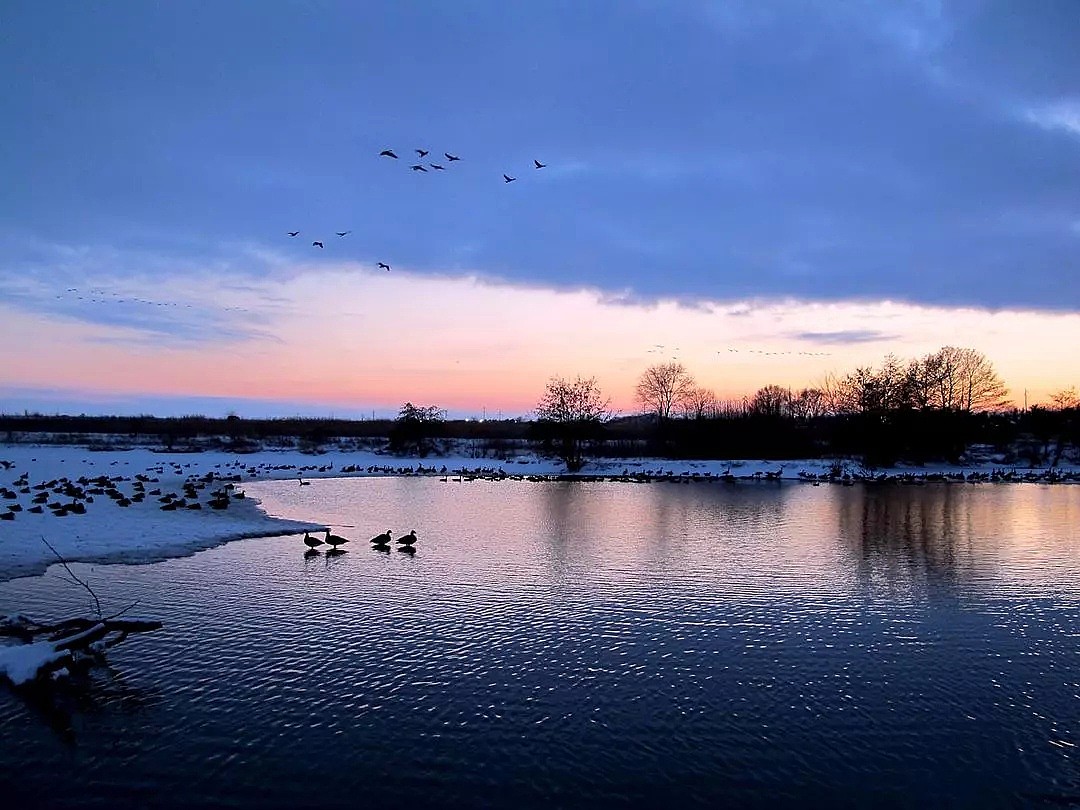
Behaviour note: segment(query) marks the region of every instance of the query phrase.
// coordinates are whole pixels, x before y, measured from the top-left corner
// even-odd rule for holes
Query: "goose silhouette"
[[[303,541],[309,548],[314,549],[318,546],[323,545],[326,541],[320,538],[311,536],[309,532],[305,531]]]
[[[391,531],[388,530],[384,533],[373,537],[370,542],[375,545],[385,545],[391,543]]]
[[[398,538],[395,542],[398,544],[405,546],[411,546],[418,540],[415,530],[411,530],[408,534]]]
[[[330,528],[325,529],[326,537],[324,542],[331,546],[335,549],[342,544],[349,542],[347,538],[335,535],[332,534]]]

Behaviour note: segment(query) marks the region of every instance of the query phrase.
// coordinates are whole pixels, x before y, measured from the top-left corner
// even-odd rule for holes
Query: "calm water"
[[[144,566],[81,567],[113,608],[141,598],[137,613],[164,619],[167,628],[116,648],[90,697],[68,696],[53,706],[29,706],[0,689],[0,793],[17,804],[191,806],[596,806],[622,804],[789,806],[1080,806],[1080,516],[1080,487],[998,486],[850,487],[760,484],[442,483],[433,478],[262,483],[248,488],[272,514],[329,522],[356,541],[343,557],[306,559],[297,537],[241,541],[188,558]],[[0,584],[0,610],[52,615],[83,606],[83,594],[52,576]],[[373,551],[365,539],[388,528],[421,536],[416,557]]]

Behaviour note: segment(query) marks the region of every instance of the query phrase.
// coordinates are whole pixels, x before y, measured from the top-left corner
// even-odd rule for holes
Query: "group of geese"
[[[396,543],[399,551],[410,554],[416,553],[415,544],[418,538],[414,529],[393,541],[390,529],[370,539],[373,549],[380,551],[389,551],[391,541]],[[308,553],[317,553],[318,546],[327,545],[331,547],[327,554],[341,554],[345,551],[339,547],[350,541],[346,538],[333,534],[328,527],[325,531],[325,539],[306,531],[303,538],[303,542],[309,549]]]

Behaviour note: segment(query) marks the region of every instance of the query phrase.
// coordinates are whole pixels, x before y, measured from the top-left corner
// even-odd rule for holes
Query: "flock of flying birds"
[[[413,150],[418,156],[420,162],[413,164],[409,167],[411,171],[416,172],[429,173],[429,168],[434,171],[448,171],[445,165],[428,161],[425,167],[424,163],[431,151],[417,148]],[[382,157],[398,160],[399,156],[391,149],[385,149],[378,154]],[[461,157],[444,151],[445,162],[449,164],[460,161]],[[547,165],[534,158],[533,163],[534,170],[547,169]],[[503,172],[502,176],[505,184],[515,182],[517,178]],[[389,264],[379,261],[376,268],[385,270],[389,272],[392,268]],[[322,249],[326,248],[322,240],[313,240],[312,247]],[[286,231],[288,237],[295,238],[301,235],[300,231]],[[353,231],[348,230],[340,232],[335,232],[340,239],[349,235]]]

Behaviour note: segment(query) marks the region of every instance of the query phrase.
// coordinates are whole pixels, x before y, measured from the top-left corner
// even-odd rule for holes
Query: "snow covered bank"
[[[242,455],[211,451],[199,453],[158,453],[146,448],[100,452],[70,446],[0,445],[0,515],[11,515],[0,521],[0,580],[43,572],[56,559],[40,539],[43,535],[68,561],[145,562],[189,554],[233,539],[298,533],[322,526],[270,518],[253,499],[242,496],[244,483],[254,480],[413,474],[446,475],[551,476],[565,471],[559,462],[530,455],[502,461],[461,457],[404,459],[357,451],[333,451],[318,455],[272,450]],[[754,480],[824,478],[835,471],[833,460],[777,461],[707,461],[685,462],[655,459],[593,461],[582,471],[582,475],[637,476],[637,480],[677,476]],[[921,476],[956,475],[978,471],[989,472],[994,464],[962,468],[943,466],[877,471],[895,475],[916,472]],[[848,475],[859,474],[858,464],[843,464]]]

